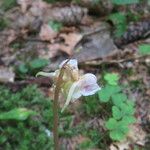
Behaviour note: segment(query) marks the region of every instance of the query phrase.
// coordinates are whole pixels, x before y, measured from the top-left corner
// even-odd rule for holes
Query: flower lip
[[[96,84],[92,84],[84,87],[81,89],[81,93],[83,96],[87,96],[95,94],[95,93],[101,89],[97,83]]]
[[[81,94],[84,96],[93,95],[94,94],[101,89],[97,83],[97,79],[95,75],[91,73],[89,73],[85,74],[85,75],[81,77],[80,82],[80,86]]]

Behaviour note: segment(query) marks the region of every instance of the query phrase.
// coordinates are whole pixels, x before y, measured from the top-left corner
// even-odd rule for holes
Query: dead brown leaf
[[[2,46],[6,47],[7,46],[17,38],[18,34],[15,30],[11,29],[7,29],[1,32],[2,36],[3,35],[0,39],[1,45],[0,46]]]
[[[17,0],[17,3],[21,6],[21,10],[24,14],[26,12],[27,8],[31,3],[33,1],[29,0]]]
[[[56,32],[47,24],[43,24],[41,27],[41,29],[39,35],[41,39],[41,40],[46,41],[50,41],[57,37],[57,32]]]
[[[143,131],[141,126],[139,125],[131,125],[130,128],[130,130],[127,136],[130,141],[134,141],[132,142],[135,143],[139,145],[144,146],[145,142],[146,133]]]
[[[12,30],[10,30],[9,35],[7,41],[8,46],[11,42],[12,42],[17,38],[16,31]]]
[[[81,136],[83,135],[78,135],[76,136],[75,136],[71,138],[61,138],[60,141],[61,145],[63,145],[65,149],[66,150],[76,150],[77,146],[77,145],[81,144],[81,143],[86,141],[90,141],[91,140],[86,137]],[[89,149],[92,150],[97,150],[95,149]]]
[[[129,146],[129,143],[126,139],[125,141],[113,143],[111,144],[109,149],[112,150],[131,150]]]
[[[45,14],[44,13],[48,7],[49,5],[43,1],[41,0],[35,0],[37,1],[33,1],[33,2],[29,11],[30,11],[33,16],[36,16],[41,17]]]
[[[62,43],[60,46],[60,50],[68,54],[68,55],[72,55],[73,54],[73,50],[78,42],[82,39],[82,35],[78,33],[70,33],[68,34],[60,34],[60,38],[61,36],[64,40],[65,41],[63,45]]]
[[[52,58],[56,57],[59,49],[60,49],[60,45],[57,43],[53,43],[55,44],[50,44],[47,46],[49,51],[48,52],[48,58]]]

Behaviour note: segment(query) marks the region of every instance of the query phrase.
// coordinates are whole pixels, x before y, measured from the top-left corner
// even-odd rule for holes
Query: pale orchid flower
[[[86,96],[93,95],[98,91],[101,89],[97,83],[97,79],[95,75],[91,73],[88,73],[80,77],[79,74],[78,68],[78,64],[76,59],[73,59],[69,60],[64,60],[59,66],[60,70],[66,62],[67,61],[66,68],[63,80],[64,83],[62,87],[62,92],[67,94],[67,99],[61,111],[62,112],[64,111],[67,106],[68,106],[70,102],[73,102],[78,99],[82,96]],[[59,70],[57,70],[53,73],[48,73],[40,72],[36,75],[41,75],[51,77],[56,77],[57,79]]]

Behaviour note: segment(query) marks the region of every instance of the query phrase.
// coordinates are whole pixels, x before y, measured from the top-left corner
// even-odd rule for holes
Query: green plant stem
[[[67,64],[70,59],[68,59],[60,70],[60,72],[58,78],[56,82],[56,85],[54,95],[53,109],[54,117],[53,131],[54,135],[54,150],[60,150],[59,145],[59,140],[58,129],[59,121],[58,110],[59,104],[58,106],[59,95],[61,87],[62,80],[64,73],[65,69],[65,65]]]

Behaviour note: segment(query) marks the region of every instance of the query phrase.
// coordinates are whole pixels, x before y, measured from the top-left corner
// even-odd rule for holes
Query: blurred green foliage
[[[149,55],[150,53],[150,44],[143,44],[139,46],[139,53],[142,55]]]
[[[51,28],[56,32],[59,32],[63,26],[62,23],[55,21],[49,21],[48,23]]]
[[[121,5],[132,4],[139,3],[141,1],[139,0],[112,0],[112,3],[117,5]]]
[[[109,83],[107,84],[113,85],[117,85],[118,83],[119,78],[120,78],[118,74],[116,73],[107,73],[106,75],[105,73],[104,79]]]
[[[48,3],[63,2],[71,2],[73,0],[43,0]]]
[[[32,116],[26,120],[25,121],[3,120],[0,121],[0,147],[5,150],[28,150],[30,149],[35,150],[39,149],[46,150],[50,149],[53,150],[52,145],[53,147],[53,141],[52,137],[48,137],[48,136],[45,131],[47,129],[51,131],[52,127],[53,119],[52,104],[50,99],[46,98],[45,97],[39,89],[34,85],[35,86],[29,86],[21,90],[20,92],[14,93],[2,86],[0,86],[0,111],[3,112],[8,111],[14,108],[19,107],[24,107],[37,112],[37,115]]]
[[[3,0],[2,2],[1,9],[5,11],[9,10],[10,9],[16,5],[16,0]]]
[[[119,141],[124,140],[129,130],[129,125],[135,122],[136,120],[134,116],[135,111],[134,104],[132,100],[128,100],[127,95],[122,92],[122,88],[120,87],[119,86],[118,80],[119,78],[117,74],[111,73],[107,73],[104,77],[106,83],[105,87],[101,88],[103,89],[98,92],[100,102],[105,103],[111,103],[112,105],[112,117],[109,118],[107,122],[106,120],[106,127],[109,131],[109,135],[112,140],[116,140]]]
[[[91,95],[93,96],[89,96],[85,97],[84,102],[81,107],[80,110],[81,108],[81,112],[82,110],[84,114],[85,113],[87,116],[92,117],[96,115],[97,113],[97,116],[100,112],[100,104],[98,100],[98,97],[95,95]]]
[[[126,30],[127,26],[127,22],[126,15],[120,12],[115,12],[117,13],[113,13],[108,16],[107,19],[112,22],[115,28],[114,32],[114,36],[117,37],[119,37],[123,35],[123,34]]]
[[[23,63],[21,63],[17,68],[16,66],[16,71],[20,77],[21,76],[28,74],[29,75],[34,75],[39,71],[45,67],[47,64],[48,66],[49,60],[41,58],[36,58],[27,62]]]
[[[56,2],[58,0],[44,0],[45,2],[52,3]]]
[[[2,18],[0,18],[0,30],[2,30],[8,26],[8,23],[6,19]]]
[[[15,120],[22,121],[26,120],[29,116],[37,114],[35,113],[37,112],[24,108],[15,108],[7,112],[1,112],[0,116],[0,120]]]

